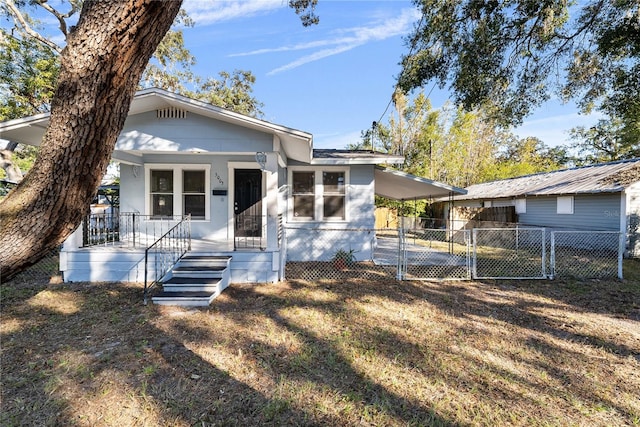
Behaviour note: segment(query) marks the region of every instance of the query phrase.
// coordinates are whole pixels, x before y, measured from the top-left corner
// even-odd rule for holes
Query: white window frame
[[[514,205],[516,214],[525,214],[527,211],[527,199],[522,198],[524,199],[515,199],[514,201]]]
[[[210,221],[211,203],[211,181],[210,176],[211,164],[145,164],[145,207],[146,215],[152,216],[151,195],[151,170],[173,170],[173,216],[181,216],[183,213],[183,197],[185,193],[183,193],[183,171],[188,170],[205,170],[205,219],[191,219],[194,221]]]
[[[569,215],[574,214],[574,196],[557,196],[557,214],[562,215]]]
[[[302,222],[344,223],[349,221],[349,208],[350,170],[348,167],[332,166],[297,167],[293,166],[288,168],[289,195],[288,212],[289,221]],[[295,217],[293,213],[294,208],[293,203],[293,172],[315,172],[314,184],[315,188],[314,197],[314,217],[310,218],[306,217],[302,218]],[[345,181],[344,202],[344,219],[334,217],[324,218],[324,195],[323,172],[343,172]]]

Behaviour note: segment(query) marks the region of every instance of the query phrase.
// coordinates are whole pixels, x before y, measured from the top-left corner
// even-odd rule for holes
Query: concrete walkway
[[[450,254],[446,252],[407,242],[406,247],[407,265],[436,266],[463,266],[467,265],[466,255],[460,255]],[[398,261],[399,242],[397,237],[378,237],[373,260],[376,265],[397,265]]]

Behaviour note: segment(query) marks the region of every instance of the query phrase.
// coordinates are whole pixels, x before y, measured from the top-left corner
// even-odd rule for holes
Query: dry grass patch
[[[403,282],[354,279],[316,282],[293,281],[272,285],[232,285],[206,310],[142,305],[139,285],[22,283],[1,285],[1,425],[155,426],[264,425],[563,425],[640,425],[640,269],[637,261],[626,264],[625,281]]]

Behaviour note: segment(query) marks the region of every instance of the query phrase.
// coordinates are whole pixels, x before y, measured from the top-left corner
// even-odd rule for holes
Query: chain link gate
[[[471,278],[470,238],[471,234],[469,230],[433,229],[400,229],[399,233],[400,243],[399,247],[401,261],[399,265],[398,278],[402,280],[467,279]]]
[[[547,270],[546,237],[544,228],[485,228],[473,230],[473,279],[547,279]]]

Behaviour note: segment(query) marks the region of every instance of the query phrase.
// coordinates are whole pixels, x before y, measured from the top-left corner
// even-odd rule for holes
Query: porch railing
[[[191,216],[188,215],[180,221],[149,246],[145,250],[145,262],[144,285],[143,297],[145,306],[147,303],[149,292],[169,271],[178,261],[191,247]]]
[[[129,212],[125,213],[94,213],[87,216],[83,222],[83,246],[114,246],[132,248],[146,248],[182,220],[183,216],[164,216],[162,217]]]

